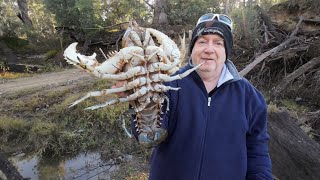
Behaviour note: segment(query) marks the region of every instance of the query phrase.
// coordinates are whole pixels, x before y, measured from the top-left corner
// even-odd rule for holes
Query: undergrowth
[[[137,143],[133,140],[128,138],[121,127],[120,115],[127,110],[128,104],[124,103],[94,110],[83,110],[87,107],[105,102],[108,99],[116,97],[114,96],[90,98],[69,109],[68,107],[71,103],[80,98],[89,91],[101,89],[110,86],[110,82],[101,80],[94,82],[85,82],[73,88],[65,88],[61,90],[49,90],[38,92],[34,92],[30,90],[6,97],[0,107],[2,115],[0,119],[0,147],[2,151],[11,151],[5,153],[15,153],[12,147],[17,146],[21,143],[26,144],[22,149],[29,152],[37,152],[39,155],[52,157],[57,156],[74,155],[80,152],[103,148],[104,156],[113,156],[115,148],[122,153],[139,150]]]

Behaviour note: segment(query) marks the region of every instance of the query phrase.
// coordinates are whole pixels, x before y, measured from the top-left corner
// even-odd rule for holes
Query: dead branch
[[[241,71],[240,70],[240,75],[243,76],[244,76],[248,73],[258,64],[266,58],[280,51],[285,48],[286,48],[286,44],[287,45],[292,41],[297,38],[294,36],[297,34],[299,27],[301,24],[303,20],[303,17],[300,17],[300,19],[295,29],[286,41],[285,41],[276,47],[262,54],[256,58],[253,62],[248,65]]]
[[[289,48],[278,53],[271,56],[271,58],[269,58],[265,61],[268,62],[269,62],[281,59],[282,58],[288,59],[296,57],[298,52],[305,51],[309,48],[309,45],[304,44],[300,44],[300,45],[293,47]]]
[[[279,95],[281,91],[283,91],[290,82],[303,74],[310,69],[311,69],[320,64],[320,56],[315,58],[314,58],[300,67],[296,70],[287,76],[275,87],[273,91],[273,94],[276,98]]]
[[[320,24],[320,19],[304,19],[304,22],[308,22],[318,24]]]
[[[283,37],[284,36],[280,36],[282,35],[278,33],[276,29],[277,29],[272,23],[269,15],[267,15],[267,14],[260,6],[256,5],[255,8],[259,14],[261,19],[263,20],[263,25],[267,27],[265,30],[266,33],[269,33],[278,40],[282,39]],[[268,28],[270,31],[270,32],[267,30]]]

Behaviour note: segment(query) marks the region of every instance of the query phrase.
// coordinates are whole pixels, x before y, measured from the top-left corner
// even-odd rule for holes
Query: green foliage
[[[21,141],[22,138],[24,138],[30,128],[30,123],[25,120],[10,117],[6,116],[1,116],[0,119],[0,142],[8,143],[8,142],[12,141],[17,142]]]
[[[0,3],[0,32],[2,32],[0,36],[7,37],[14,37],[27,40],[33,44],[41,43],[46,41],[42,39],[48,39],[56,37],[54,26],[53,27],[54,22],[53,15],[47,12],[46,8],[43,5],[43,0],[34,0],[28,1],[29,13],[28,13],[33,23],[33,27],[32,28],[25,26],[21,20],[17,17],[17,13],[20,11],[17,5],[16,1],[10,0],[2,0]],[[46,43],[41,46],[46,46],[50,45],[50,43]]]
[[[15,36],[16,31],[20,29],[19,24],[20,24],[19,20],[16,15],[16,8],[15,1],[5,0],[1,0],[0,3],[0,30],[2,33],[1,32],[0,37],[3,36]]]
[[[28,117],[28,120],[18,121],[16,122],[28,122],[25,126],[19,125],[1,125],[1,122],[10,122],[6,119],[0,122],[0,134],[20,135],[18,140],[16,136],[4,137],[6,139],[0,139],[0,145],[9,139],[13,142],[23,141],[27,143],[30,151],[35,151],[43,155],[52,155],[75,154],[84,150],[94,149],[100,147],[106,147],[108,150],[117,149],[124,151],[137,146],[129,145],[130,139],[126,137],[120,124],[119,117],[127,108],[129,104],[120,104],[95,110],[83,110],[87,107],[105,102],[108,98],[112,98],[115,96],[90,98],[74,107],[68,108],[71,103],[85,95],[89,91],[101,89],[109,86],[110,82],[103,80],[99,80],[94,83],[92,82],[79,85],[74,89],[68,89],[53,91],[35,93],[31,91],[25,92],[8,97],[11,103],[5,107],[8,117],[13,117],[15,113],[20,115],[18,116]],[[12,147],[16,145],[10,142],[3,145]],[[80,90],[83,93],[75,93]],[[1,146],[0,148],[7,149]]]
[[[50,152],[54,151],[53,144],[57,135],[58,135],[58,127],[56,124],[46,121],[37,120],[33,122],[33,125],[31,129],[30,130],[28,137],[28,141],[33,149],[35,149],[41,154],[46,153],[46,151],[50,151]]]
[[[253,7],[245,7],[247,8],[233,10],[230,15],[233,20],[233,24],[234,44],[236,44],[245,48],[248,49],[254,50],[256,48],[260,47],[259,42],[260,37],[259,30],[260,30],[258,26],[259,25],[257,12],[255,11]]]
[[[27,40],[14,36],[4,36],[6,37],[2,37],[0,40],[4,42],[9,48],[14,49],[24,48],[25,47],[29,44]]]
[[[57,49],[53,50],[49,50],[46,54],[46,59],[48,59],[53,58],[58,52],[59,54],[59,50],[55,50]]]
[[[171,24],[187,25],[188,24],[195,24],[198,18],[202,15],[206,13],[212,12],[217,13],[221,13],[223,8],[222,9],[219,5],[220,2],[216,0],[212,0],[208,1],[204,0],[190,0],[186,1],[180,0],[174,0],[169,2],[169,9],[168,18]]]
[[[308,107],[301,105],[300,105],[296,102],[293,100],[287,99],[283,99],[285,100],[281,100],[281,103],[287,108],[291,110],[293,110],[300,113],[304,113],[310,111]]]

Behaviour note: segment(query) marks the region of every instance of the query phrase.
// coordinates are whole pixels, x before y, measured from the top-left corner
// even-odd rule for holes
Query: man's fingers
[[[125,80],[123,81],[119,81],[115,84],[110,87],[112,88],[116,88],[124,86],[126,83],[127,85],[127,81]],[[116,94],[120,97],[127,97],[128,95],[128,93],[124,92],[120,92],[118,93],[114,93]]]

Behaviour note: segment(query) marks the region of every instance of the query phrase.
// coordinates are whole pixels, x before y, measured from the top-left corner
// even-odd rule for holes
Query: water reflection
[[[112,160],[110,160],[107,162],[102,160],[100,154],[95,152],[91,153],[81,154],[71,159],[57,161],[53,160],[46,159],[44,160],[39,158],[38,156],[28,157],[22,154],[11,158],[14,164],[23,177],[33,179],[31,180],[54,179],[110,179],[110,172],[117,170],[119,166]]]

